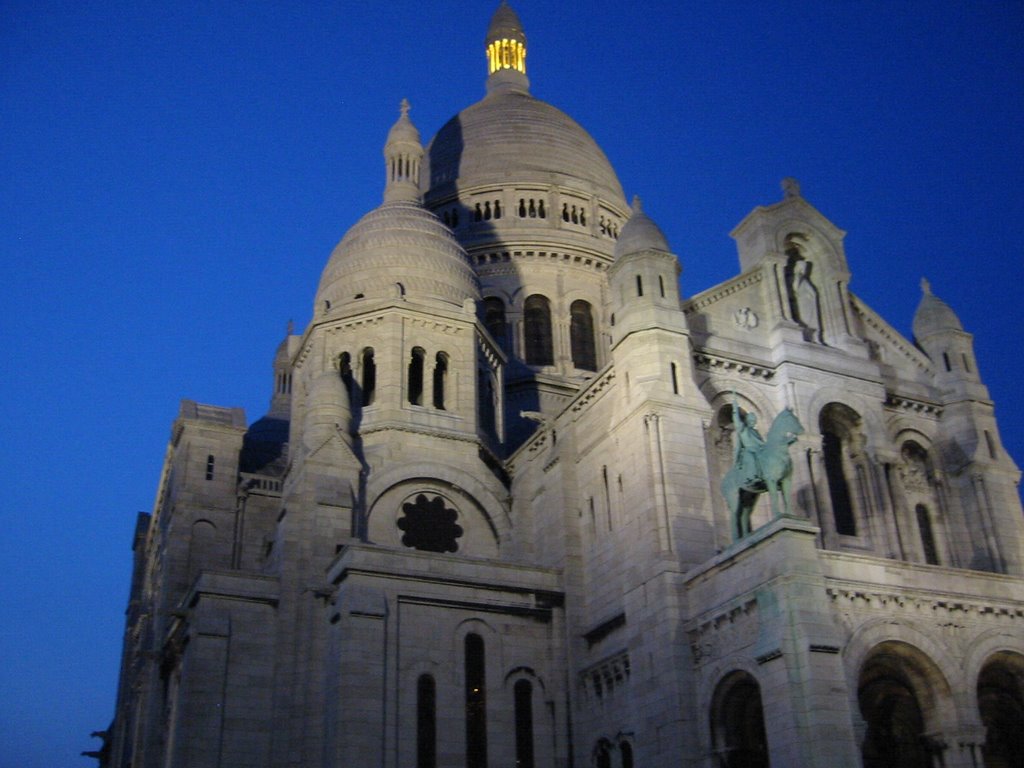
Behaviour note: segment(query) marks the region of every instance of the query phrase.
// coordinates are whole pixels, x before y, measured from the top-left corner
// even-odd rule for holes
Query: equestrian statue
[[[742,419],[735,392],[733,392],[732,417],[735,433],[733,465],[722,480],[721,489],[731,514],[731,529],[735,541],[751,534],[751,513],[759,495],[768,491],[773,518],[790,513],[789,500],[793,464],[789,454],[789,447],[804,430],[794,413],[787,406],[775,419],[763,439],[756,427],[756,415],[748,411]]]

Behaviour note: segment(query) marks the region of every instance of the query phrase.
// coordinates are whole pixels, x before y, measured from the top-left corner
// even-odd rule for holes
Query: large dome
[[[419,300],[436,300],[461,306],[466,299],[479,299],[479,284],[466,254],[447,227],[434,215],[415,202],[400,200],[385,203],[365,215],[346,234],[334,250],[322,274],[316,300],[316,313],[322,314],[356,300],[406,297]]]
[[[420,186],[427,188],[426,203],[430,205],[455,192],[483,185],[518,183],[538,184],[556,184],[592,194],[620,208],[626,208],[621,185],[607,158],[590,135],[571,118],[556,108],[520,90],[498,90],[458,114],[442,127],[428,147]]]

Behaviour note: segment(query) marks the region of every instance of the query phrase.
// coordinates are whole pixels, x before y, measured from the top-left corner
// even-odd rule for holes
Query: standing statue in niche
[[[802,258],[798,258],[793,264],[792,278],[789,287],[791,299],[791,306],[794,310],[795,318],[807,331],[808,340],[816,342],[822,342],[822,329],[818,291],[810,278],[812,266],[810,262]]]
[[[731,514],[731,530],[735,541],[751,534],[750,518],[758,496],[762,493],[769,493],[773,518],[790,513],[789,498],[793,465],[788,448],[804,430],[798,419],[789,408],[784,409],[774,420],[766,436],[762,438],[756,427],[756,415],[749,412],[742,418],[734,391],[732,403],[732,418],[736,433],[733,465],[722,480],[721,489]]]

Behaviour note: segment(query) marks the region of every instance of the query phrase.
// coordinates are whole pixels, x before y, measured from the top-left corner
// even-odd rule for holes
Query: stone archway
[[[713,749],[722,768],[768,768],[770,764],[760,688],[756,680],[746,671],[734,671],[719,682],[712,699],[711,710],[711,725]]]
[[[979,713],[986,730],[986,738],[983,750],[985,768],[1010,768],[1019,764],[1024,751],[1024,655],[1003,651],[994,654],[986,660],[977,680],[977,692]]]
[[[913,647],[899,641],[887,641],[872,649],[862,666],[858,677],[858,705],[866,726],[862,749],[863,768],[930,768],[939,746],[926,736],[934,727],[937,714],[937,700],[948,693],[948,687],[938,668]]]

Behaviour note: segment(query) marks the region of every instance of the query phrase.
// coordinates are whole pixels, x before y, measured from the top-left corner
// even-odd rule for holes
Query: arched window
[[[612,768],[612,746],[606,739],[601,739],[596,746],[594,752],[594,757],[593,762],[594,768]]]
[[[485,667],[485,652],[483,639],[478,634],[468,634],[464,641],[466,752],[466,768],[487,768],[486,680]]]
[[[205,478],[208,481],[213,480],[214,476],[215,468],[215,457],[212,455],[208,455],[206,463],[206,467]]]
[[[570,310],[570,334],[572,358],[575,367],[584,370],[597,371],[595,338],[593,317],[590,303],[583,300],[577,300],[572,303]]]
[[[448,363],[449,359],[447,354],[443,352],[438,352],[435,359],[435,363],[433,375],[433,404],[436,409],[444,410],[446,406],[446,392],[448,384]]]
[[[483,321],[486,328],[492,337],[501,347],[507,351],[507,329],[505,305],[501,298],[492,296],[484,298],[483,305]]]
[[[939,565],[939,560],[928,508],[921,504],[917,504],[915,508],[915,512],[922,542],[922,546],[926,563],[935,565]]]
[[[415,405],[423,405],[424,364],[425,351],[419,347],[414,347],[411,353],[408,368],[408,403]]]
[[[548,299],[542,295],[536,294],[527,298],[524,305],[524,324],[525,362],[530,365],[554,365],[552,328],[550,306]]]
[[[532,699],[533,687],[530,681],[522,679],[516,682],[514,689],[515,732],[516,742],[516,768],[534,768],[534,745]]]
[[[376,367],[374,357],[374,351],[372,347],[368,347],[363,350],[361,355],[362,375],[362,403],[366,406],[373,404],[375,397]]]
[[[908,440],[902,444],[899,472],[907,498],[908,507],[912,507],[920,538],[922,554],[925,562],[931,564],[940,564],[936,537],[933,526],[934,520],[931,510],[935,508],[937,500],[934,485],[934,475],[927,450],[913,440]]]
[[[417,768],[437,768],[436,732],[436,685],[433,677],[427,674],[419,676],[417,687]]]
[[[837,533],[852,536],[858,534],[848,472],[849,459],[847,455],[853,442],[859,435],[860,418],[850,407],[837,403],[831,403],[822,410],[819,420],[819,424],[822,437],[822,449],[826,475],[834,520]]]
[[[718,684],[712,702],[711,721],[712,739],[715,751],[720,756],[721,764],[727,768],[769,768],[769,759],[761,696],[758,682],[746,672],[737,671],[730,674]]]
[[[1024,754],[1024,655],[1004,651],[995,654],[987,660],[978,678],[977,695],[981,719],[985,728],[986,738],[983,752],[985,768],[1009,768],[1019,764],[1020,756]]]

